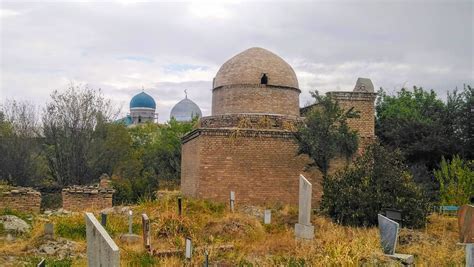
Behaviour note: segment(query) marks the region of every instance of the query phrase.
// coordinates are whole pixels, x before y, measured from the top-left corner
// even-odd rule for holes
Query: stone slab
[[[116,267],[120,267],[120,253],[119,248],[104,228],[95,217],[92,213],[86,212],[85,214],[86,228],[87,250],[87,256],[88,266]]]
[[[396,222],[380,214],[378,214],[378,221],[380,234],[380,238],[382,247],[385,254],[394,255],[396,247],[398,240],[399,228],[399,224]]]
[[[314,238],[314,226],[312,225],[306,225],[297,223],[296,225],[295,223],[295,235],[297,239],[305,239],[310,240]]]
[[[401,262],[405,265],[412,265],[414,262],[414,256],[409,254],[402,254],[396,253],[392,255],[388,254],[385,255],[393,259],[397,260]]]
[[[265,210],[264,213],[264,224],[270,224],[271,222],[271,210]]]
[[[472,205],[464,205],[459,209],[458,216],[458,223],[460,235],[460,243],[474,243],[474,206]]]
[[[470,267],[474,267],[474,244],[472,243],[468,243],[470,244],[466,244],[465,250],[466,256],[466,266]]]
[[[299,202],[298,223],[301,224],[306,225],[310,225],[311,213],[311,201],[312,189],[312,185],[303,175],[299,175]]]

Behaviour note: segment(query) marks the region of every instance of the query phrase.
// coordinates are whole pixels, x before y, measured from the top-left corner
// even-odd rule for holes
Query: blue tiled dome
[[[154,100],[151,96],[144,92],[141,92],[133,97],[130,102],[130,108],[151,108],[156,109],[156,104]]]

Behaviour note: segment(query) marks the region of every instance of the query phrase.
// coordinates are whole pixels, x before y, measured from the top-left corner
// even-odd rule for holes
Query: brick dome
[[[263,48],[254,47],[246,50],[233,57],[223,64],[217,73],[214,81],[213,88],[227,85],[256,84],[262,84],[262,77],[265,73],[267,85],[281,86],[294,88],[298,88],[298,81],[295,73],[291,66],[281,58],[275,54]]]

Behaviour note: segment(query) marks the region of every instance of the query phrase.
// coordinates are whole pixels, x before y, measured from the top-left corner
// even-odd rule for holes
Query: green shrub
[[[420,227],[424,226],[428,209],[428,202],[422,190],[414,183],[399,151],[390,151],[378,144],[370,145],[365,154],[357,159],[353,166],[349,167],[333,176],[328,176],[323,182],[323,191],[322,208],[328,215],[341,224],[355,226],[371,226],[377,224],[377,215],[385,208],[401,210],[403,215],[403,225],[409,227]]]
[[[434,171],[435,177],[439,181],[441,202],[442,205],[456,205],[461,206],[470,202],[470,198],[474,196],[474,161],[465,161],[458,156],[454,156],[451,161],[446,161],[444,156],[441,163],[440,169]]]

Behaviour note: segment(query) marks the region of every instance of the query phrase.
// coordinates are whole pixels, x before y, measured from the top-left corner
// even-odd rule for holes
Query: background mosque
[[[150,122],[154,123],[158,123],[158,113],[156,113],[156,103],[153,97],[143,91],[132,97],[129,105],[130,111],[125,117],[118,120],[117,122],[125,124],[128,127]],[[202,112],[198,105],[187,97],[187,92],[185,89],[185,98],[178,102],[171,110],[170,115],[170,119],[173,118],[180,122],[188,122],[197,117],[198,118],[202,117]]]

